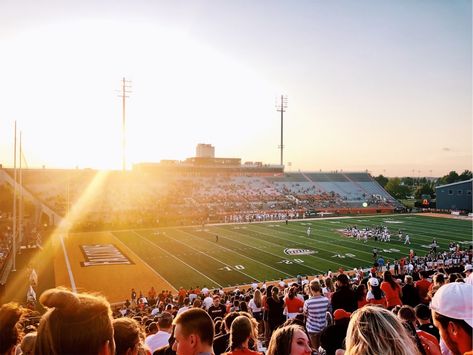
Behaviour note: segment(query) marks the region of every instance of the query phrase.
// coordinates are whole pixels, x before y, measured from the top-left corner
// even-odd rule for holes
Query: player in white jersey
[[[311,233],[311,227],[309,226],[307,230],[307,236],[310,237]]]
[[[406,234],[405,240],[404,244],[410,244],[408,245],[412,244],[410,242],[410,238],[408,234]]]

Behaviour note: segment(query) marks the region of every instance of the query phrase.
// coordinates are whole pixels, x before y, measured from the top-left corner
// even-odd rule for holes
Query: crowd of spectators
[[[92,229],[185,224],[199,224],[203,222],[248,221],[257,221],[258,216],[265,215],[266,219],[303,218],[304,212],[316,210],[345,210],[361,205],[361,201],[371,208],[395,208],[393,204],[381,196],[367,192],[354,197],[350,194],[341,195],[340,191],[326,191],[316,187],[316,183],[304,182],[290,182],[290,177],[286,182],[259,176],[211,176],[199,177],[177,176],[162,176],[158,178],[149,175],[136,173],[121,174],[114,172],[93,174],[92,171],[65,172],[32,171],[25,173],[24,184],[32,193],[61,215],[67,214],[73,207],[82,209],[73,227],[79,230],[88,230]],[[54,174],[54,178],[48,178],[49,174]],[[353,182],[353,188],[360,188]]]
[[[254,284],[245,288],[227,290],[202,288],[180,289],[174,294],[170,291],[156,291],[153,287],[145,294],[131,290],[130,297],[123,305],[111,306],[103,297],[55,289],[44,292],[38,301],[48,310],[42,315],[14,304],[3,305],[0,309],[0,354],[11,354],[18,347],[17,353],[46,354],[198,354],[332,354],[429,354],[472,354],[473,298],[473,269],[470,250],[466,265],[463,260],[453,268],[415,271],[409,274],[402,271],[396,276],[389,269],[380,272],[375,269],[348,274],[344,272],[303,278],[288,283],[283,280],[274,284]]]

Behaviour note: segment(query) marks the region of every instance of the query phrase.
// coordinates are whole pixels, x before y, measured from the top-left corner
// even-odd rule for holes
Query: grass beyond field
[[[446,250],[450,241],[461,242],[466,249],[472,242],[472,221],[440,218],[412,215],[400,215],[299,221],[279,222],[206,226],[182,227],[112,232],[122,242],[119,246],[123,253],[131,252],[176,288],[193,286],[222,287],[250,283],[256,280],[260,281],[294,277],[298,274],[305,275],[316,275],[342,267],[347,270],[361,267],[366,268],[372,265],[372,249],[376,247],[385,258],[391,260],[408,255],[410,249],[414,249],[419,256],[425,255],[433,238],[437,240],[441,250]],[[366,243],[345,237],[338,231],[349,225],[356,225],[360,228],[381,225],[387,225],[392,235],[391,242],[377,242],[370,240]],[[397,234],[399,229],[410,235],[412,244],[407,246],[398,241]],[[297,254],[287,255],[285,249],[307,249],[314,253],[306,255]],[[307,237],[306,230],[311,226],[311,237]]]

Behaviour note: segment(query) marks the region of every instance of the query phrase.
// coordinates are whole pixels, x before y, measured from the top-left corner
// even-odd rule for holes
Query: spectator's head
[[[214,335],[214,325],[212,319],[206,311],[198,308],[192,308],[181,313],[174,319],[173,323],[175,326],[174,332],[175,342],[173,345],[173,349],[177,355],[190,355],[197,354],[200,352],[211,352]]]
[[[21,353],[23,355],[34,355],[34,350],[37,332],[31,332],[27,334],[23,337],[23,338],[20,345]]]
[[[84,354],[115,353],[112,321],[112,312],[108,302],[104,297],[81,293],[76,294],[64,289],[57,288],[45,291],[40,298],[40,303],[49,309],[42,317],[38,328],[35,349],[36,355],[51,354]]]
[[[413,277],[410,275],[406,275],[404,280],[405,284],[412,285],[413,285]]]
[[[220,296],[218,295],[214,295],[213,298],[213,305],[216,307],[220,305]]]
[[[337,285],[338,287],[349,286],[349,279],[347,275],[343,273],[340,273],[337,277]]]
[[[237,312],[231,312],[227,314],[226,314],[224,318],[224,324],[226,332],[229,332],[231,327],[231,325],[234,319],[239,316],[239,313]]]
[[[309,285],[310,291],[310,292],[312,295],[316,295],[321,294],[322,290],[321,286],[319,282],[319,281],[314,279],[314,280],[311,281]]]
[[[241,348],[247,348],[249,339],[253,339],[254,342],[257,337],[257,330],[249,317],[241,315],[234,319],[231,325],[230,334],[230,348],[232,351]]]
[[[345,321],[348,325],[348,322],[351,316],[351,312],[348,312],[343,309],[340,308],[340,309],[335,310],[333,314],[333,319],[336,324],[343,323],[345,323]]]
[[[136,355],[141,347],[144,339],[144,335],[142,330],[139,324],[136,320],[129,318],[124,317],[113,320],[114,336],[116,351],[115,355]]]
[[[431,312],[428,306],[424,304],[420,303],[422,304],[418,304],[415,308],[415,314],[417,319],[421,322],[430,321],[431,313]]]
[[[435,286],[440,286],[444,284],[445,282],[445,275],[442,273],[436,273],[433,277],[433,282]]]
[[[464,273],[466,276],[467,278],[473,271],[473,265],[469,264],[466,264],[464,269]]]
[[[173,315],[167,312],[162,312],[162,313],[158,315],[158,326],[159,330],[164,331],[169,331],[172,327]]]
[[[279,328],[274,331],[271,338],[266,355],[285,355],[289,354],[294,355],[307,355],[312,353],[309,339],[305,330],[302,326],[296,325],[288,325]]]
[[[346,355],[371,354],[396,355],[406,355],[419,354],[416,345],[411,338],[403,326],[400,320],[391,312],[381,307],[373,306],[368,305],[354,312],[351,317],[347,332],[346,341]]]
[[[453,354],[462,354],[472,350],[473,305],[473,286],[469,284],[455,282],[442,286],[435,294],[430,305],[432,312],[432,317],[435,325],[439,330],[441,336],[447,346]]]
[[[402,320],[406,322],[408,322],[414,325],[415,325],[416,320],[416,316],[414,308],[410,307],[412,306],[405,305],[401,307],[397,315]]]
[[[21,337],[21,329],[18,323],[24,312],[24,311],[18,304],[14,303],[8,303],[1,306],[0,311],[0,354],[10,354],[14,350],[16,346],[19,342]]]
[[[154,321],[153,321],[146,327],[147,333],[148,335],[153,334],[155,334],[158,330],[158,326],[156,322]]]

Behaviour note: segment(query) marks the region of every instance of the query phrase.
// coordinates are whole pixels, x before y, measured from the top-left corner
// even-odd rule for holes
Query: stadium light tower
[[[122,171],[126,171],[126,129],[125,110],[125,106],[126,98],[129,98],[128,94],[132,92],[133,91],[129,90],[131,87],[131,81],[127,80],[123,76],[122,83],[122,87],[120,95],[117,96],[121,98],[122,98]]]
[[[283,166],[283,151],[284,147],[283,142],[283,114],[287,108],[287,96],[283,95],[281,95],[276,104],[276,110],[281,113],[281,141],[279,147],[281,151],[280,154],[280,165]]]

